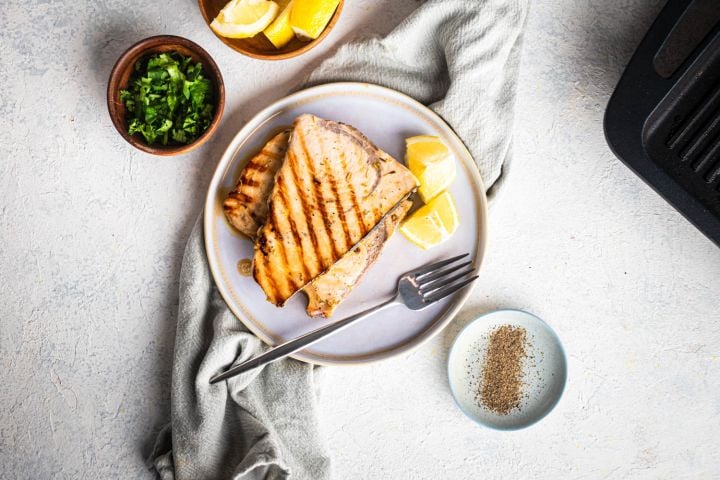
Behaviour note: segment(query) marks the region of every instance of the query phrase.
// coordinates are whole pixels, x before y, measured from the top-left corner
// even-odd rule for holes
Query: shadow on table
[[[109,22],[94,24],[91,31],[87,32],[84,43],[89,52],[89,66],[94,76],[94,93],[101,107],[106,111],[106,95],[107,83],[113,66],[122,53],[135,43],[147,37],[159,34],[157,30],[151,25],[140,25],[131,18],[117,17],[112,17]]]

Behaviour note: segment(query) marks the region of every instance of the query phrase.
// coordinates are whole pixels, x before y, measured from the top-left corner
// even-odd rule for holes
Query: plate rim
[[[345,89],[349,92],[376,92],[379,97],[394,97],[420,111],[447,131],[443,133],[453,137],[464,155],[472,161],[471,168],[467,168],[471,181],[478,187],[478,217],[482,220],[478,228],[478,235],[475,271],[479,272],[483,263],[487,247],[488,211],[486,188],[472,155],[466,145],[449,124],[439,115],[415,99],[394,89],[366,82],[329,82],[299,90],[274,101],[254,114],[237,132],[228,143],[215,167],[206,195],[203,214],[203,232],[205,253],[213,281],[223,300],[235,317],[249,330],[266,344],[274,346],[276,342],[262,330],[244,317],[227,298],[233,299],[222,282],[218,282],[218,260],[212,254],[211,237],[214,207],[217,191],[224,173],[231,162],[237,149],[247,140],[254,131],[279,112],[285,105],[300,101],[305,97],[321,94],[326,90],[330,92]],[[318,354],[304,350],[291,355],[291,358],[308,363],[319,365],[356,365],[372,363],[415,350],[439,333],[452,321],[463,306],[474,289],[473,285],[462,291],[456,302],[439,315],[439,319],[413,337],[400,344],[382,351],[365,355],[340,358],[334,355]]]

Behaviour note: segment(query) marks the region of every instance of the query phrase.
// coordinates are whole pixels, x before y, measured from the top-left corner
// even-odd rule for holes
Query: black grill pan
[[[669,0],[639,46],[622,76],[609,102],[604,119],[605,134],[610,147],[619,158],[720,247],[720,0]]]

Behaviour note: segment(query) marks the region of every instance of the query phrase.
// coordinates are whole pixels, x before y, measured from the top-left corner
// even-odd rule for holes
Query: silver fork
[[[379,311],[401,304],[412,310],[421,310],[454,293],[477,279],[479,275],[472,275],[475,271],[471,261],[456,263],[462,259],[468,257],[468,253],[420,267],[401,276],[398,282],[395,295],[388,300],[366,310],[307,333],[299,337],[281,344],[222,373],[217,374],[210,379],[211,385],[252,369],[283,358],[323,339]]]

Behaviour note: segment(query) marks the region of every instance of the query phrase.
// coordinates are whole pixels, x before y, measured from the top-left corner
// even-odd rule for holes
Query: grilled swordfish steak
[[[404,200],[381,220],[377,228],[364,237],[354,248],[332,265],[328,271],[312,280],[303,290],[308,298],[307,313],[312,317],[318,317],[329,318],[335,309],[361,280],[370,267],[379,257],[386,242],[393,233],[412,205],[412,201]]]
[[[413,202],[406,199],[393,209],[389,215],[382,219],[376,229],[362,239],[352,250],[330,267],[328,271],[312,280],[303,290],[308,297],[307,314],[313,317],[329,318],[335,309],[362,279],[371,266],[378,258],[386,242],[406,215]],[[255,236],[259,227],[266,222],[267,204],[274,180],[275,175],[282,164],[282,157],[286,153],[289,136],[286,132],[282,132],[270,140],[261,152],[250,160],[243,171],[236,188],[229,195],[224,204],[225,213],[229,222],[237,229],[251,238]]]
[[[275,178],[275,184],[269,197],[267,220],[258,232],[253,261],[253,275],[271,303],[281,306],[285,301],[319,275],[325,272],[349,251],[394,207],[417,187],[417,181],[407,168],[375,146],[357,130],[350,126],[305,114],[295,120],[284,161]]]
[[[274,136],[263,148],[258,154],[251,158],[243,170],[236,187],[224,201],[223,208],[227,219],[237,230],[251,238],[255,238],[259,229],[265,222],[268,210],[267,201],[273,187],[275,175],[283,163],[288,146],[290,130],[286,130]]]

